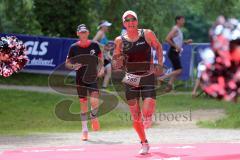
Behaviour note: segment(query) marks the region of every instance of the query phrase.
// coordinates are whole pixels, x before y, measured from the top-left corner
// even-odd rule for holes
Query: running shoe
[[[168,92],[172,91],[173,87],[173,85],[168,84],[164,91],[167,92]]]
[[[99,131],[100,129],[100,125],[98,119],[99,118],[93,118],[95,119],[91,119],[91,124],[93,132],[94,131]]]
[[[88,132],[87,131],[83,131],[82,134],[82,138],[81,136],[82,141],[87,141],[88,139]]]
[[[139,152],[140,155],[145,155],[149,153],[150,146],[149,145],[147,141],[143,143],[141,141],[142,146],[140,151]]]

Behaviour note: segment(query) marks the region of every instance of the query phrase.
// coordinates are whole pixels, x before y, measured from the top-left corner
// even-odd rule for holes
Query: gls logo
[[[41,56],[46,55],[47,51],[48,42],[43,42],[39,44],[39,42],[37,41],[28,41],[24,43],[28,51],[28,54],[33,55],[37,55]]]

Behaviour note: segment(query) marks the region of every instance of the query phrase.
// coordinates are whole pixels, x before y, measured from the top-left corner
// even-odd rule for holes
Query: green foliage
[[[28,73],[24,73],[20,72],[20,73],[13,74],[12,76],[5,78],[1,76],[0,79],[0,84],[13,85],[18,85],[35,86],[48,86],[48,80],[49,76],[48,75],[34,74]],[[63,76],[58,76],[58,78],[56,78],[59,82],[59,84],[61,84],[61,80],[63,81],[65,77]],[[70,79],[73,81],[74,81],[74,78]]]
[[[41,27],[39,23],[36,19],[36,17],[33,11],[33,6],[34,8],[33,1],[31,0],[3,0],[1,1],[0,2],[0,17],[1,15],[0,24],[0,32],[9,33],[29,34],[35,34],[37,35],[42,33],[41,31]]]
[[[71,37],[75,37],[76,26],[81,23],[87,24],[91,30],[90,39],[94,36],[97,31],[97,26],[100,21],[104,19],[113,23],[108,34],[109,39],[113,39],[120,34],[122,27],[121,17],[124,12],[129,9],[134,11],[139,15],[139,28],[148,28],[154,31],[158,38],[163,42],[168,32],[174,24],[174,17],[177,15],[184,15],[186,18],[186,25],[184,31],[185,38],[192,38],[196,42],[204,42],[208,41],[208,30],[211,25],[218,15],[222,14],[228,17],[239,17],[240,0],[203,0],[199,1],[193,0],[153,0],[149,1],[143,0],[87,0],[73,0],[69,1],[63,0],[50,1],[46,0],[0,0],[0,32],[9,32],[29,34],[42,34],[48,36]]]
[[[46,35],[50,36],[71,37],[75,37],[76,33],[76,29],[77,27],[80,23],[84,23],[89,24],[90,20],[88,16],[89,8],[89,3],[88,1],[80,0],[70,0],[72,1],[60,0],[51,1],[45,0],[34,0],[35,6],[34,11],[36,15],[38,20],[42,27],[42,32]]]

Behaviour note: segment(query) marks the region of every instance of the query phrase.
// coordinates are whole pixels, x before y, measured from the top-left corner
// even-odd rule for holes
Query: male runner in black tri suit
[[[90,96],[91,112],[90,114],[93,131],[98,131],[100,128],[99,122],[97,116],[97,112],[99,104],[99,99],[98,101],[99,93],[97,83],[97,77],[102,76],[104,72],[104,68],[102,67],[99,73],[97,68],[98,64],[98,58],[102,59],[102,54],[98,44],[88,39],[89,31],[85,25],[83,23],[77,27],[77,34],[81,40],[71,45],[66,61],[66,66],[67,68],[76,70],[76,78],[77,90],[80,101],[81,112],[82,124],[82,140],[88,140],[87,114],[88,110],[88,104],[87,99],[88,93]]]
[[[133,125],[141,141],[142,147],[139,153],[143,155],[148,153],[149,149],[149,145],[145,133],[145,128],[150,128],[152,121],[152,115],[155,110],[156,101],[155,82],[155,77],[154,73],[151,69],[153,62],[151,55],[151,47],[155,47],[159,60],[159,65],[162,65],[162,47],[155,35],[151,30],[147,29],[138,29],[138,21],[136,13],[132,11],[126,11],[122,17],[123,24],[126,29],[126,33],[120,36],[115,39],[115,48],[113,58],[113,69],[119,69],[124,65],[122,59],[126,60],[125,61],[126,75],[123,81],[126,83],[126,92],[125,90],[126,97],[130,110],[131,114],[133,118]],[[140,108],[140,96],[143,100],[143,104],[142,108]],[[143,117],[144,121],[142,119],[142,113]]]

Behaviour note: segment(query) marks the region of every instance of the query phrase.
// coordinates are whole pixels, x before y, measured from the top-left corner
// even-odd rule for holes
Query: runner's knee
[[[129,107],[129,109],[134,123],[136,121],[141,121],[142,115],[141,117],[141,113],[138,102],[137,100],[130,100],[128,101]]]
[[[152,98],[145,98],[144,101],[142,110],[143,112],[144,117],[153,116],[151,115],[155,112],[156,100]]]
[[[86,113],[88,110],[87,102],[87,98],[80,98],[80,105],[81,103],[80,107],[81,109],[81,113]]]
[[[99,99],[99,93],[97,92],[92,92],[90,98],[90,102],[92,107],[94,108],[98,107],[99,101],[98,97]]]
[[[85,98],[80,98],[80,103],[87,103],[87,97],[83,97]]]
[[[176,69],[177,74],[181,74],[182,73],[182,69],[178,69],[177,71]]]

